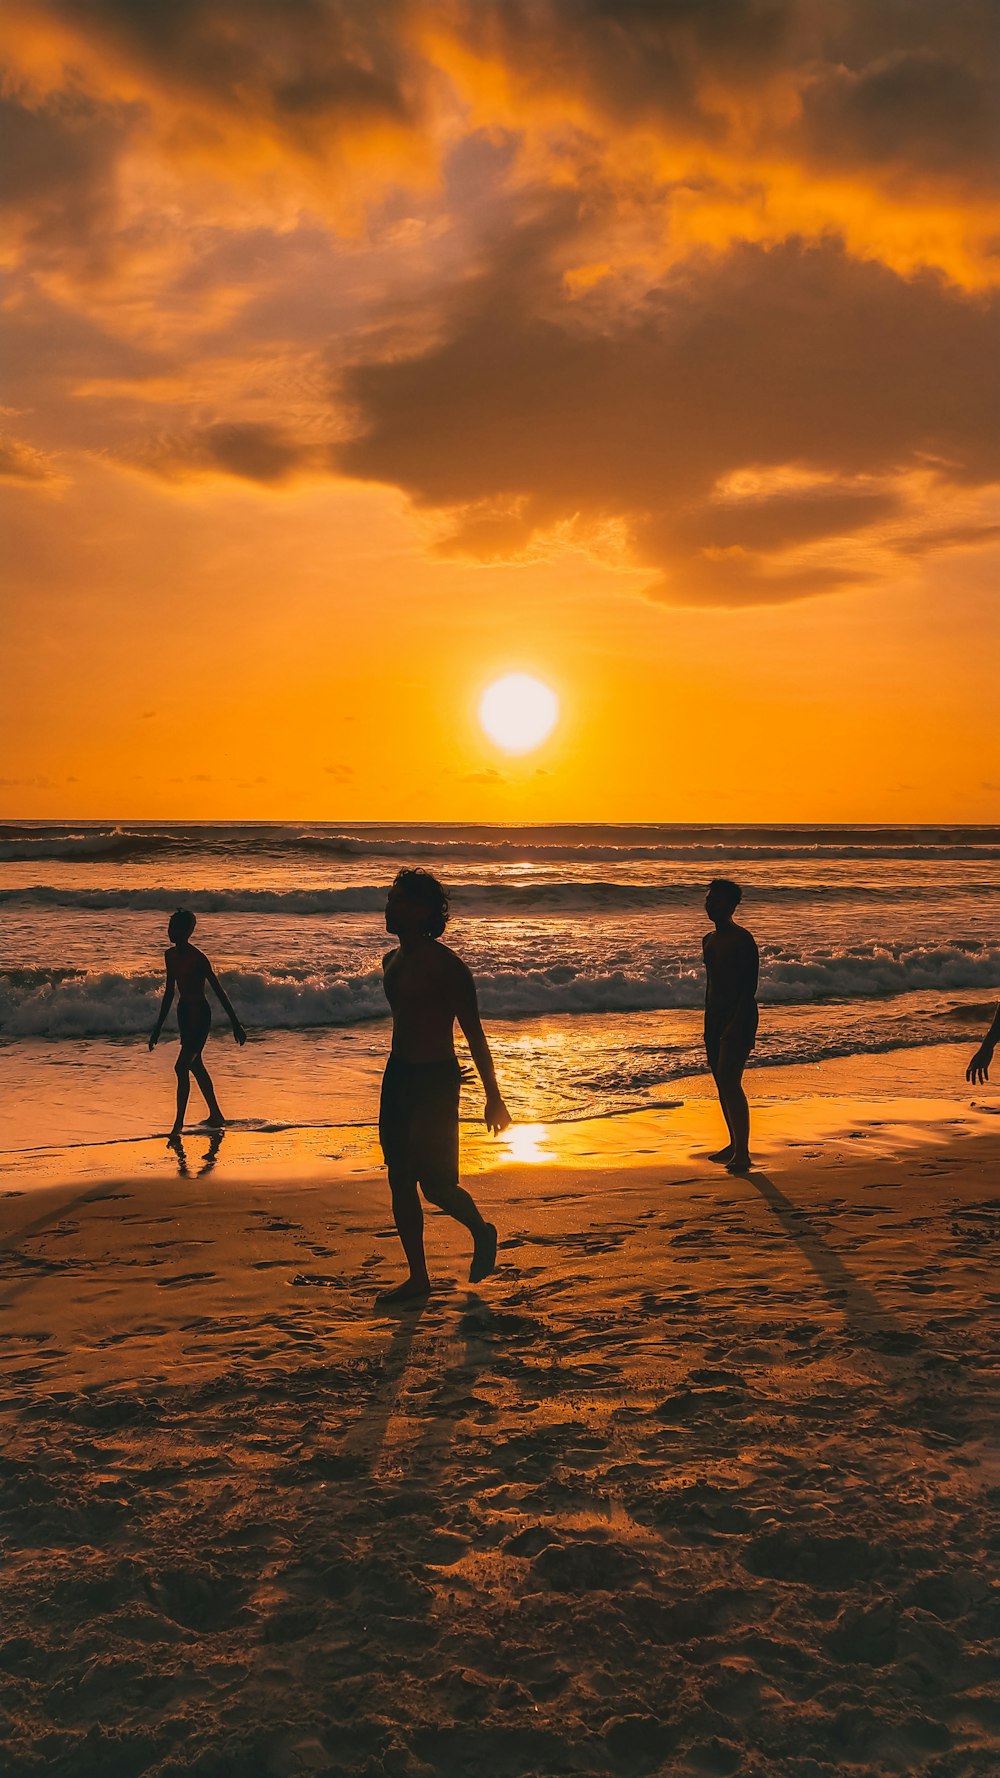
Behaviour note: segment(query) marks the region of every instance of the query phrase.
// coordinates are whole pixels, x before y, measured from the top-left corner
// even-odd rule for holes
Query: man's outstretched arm
[[[482,1024],[475,985],[470,972],[464,964],[457,963],[456,998],[456,1015],[485,1090],[484,1122],[494,1135],[507,1128],[512,1121],[497,1084],[492,1056]]]
[[[966,1071],[966,1078],[970,1083],[978,1085],[988,1080],[990,1066],[997,1043],[1000,1039],[1000,1005],[998,1005],[993,1021],[979,1049],[971,1060]]]

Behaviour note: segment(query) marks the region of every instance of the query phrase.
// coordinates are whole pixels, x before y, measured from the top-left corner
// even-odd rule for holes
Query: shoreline
[[[993,1087],[972,1088],[963,1080],[969,1044],[944,1043],[791,1064],[772,1063],[748,1070],[746,1079],[753,1120],[752,1147],[763,1164],[789,1163],[798,1149],[866,1140],[880,1155],[946,1140],[958,1131],[987,1134],[1000,1110],[1000,1097],[992,1107]],[[496,1141],[484,1135],[475,1116],[462,1117],[462,1171],[473,1178],[512,1166],[631,1167],[655,1152],[669,1163],[677,1150],[697,1161],[700,1149],[717,1147],[724,1135],[711,1076],[702,1072],[667,1083],[654,1101],[603,1114],[582,1114],[536,1123],[521,1122]],[[235,1167],[242,1176],[345,1179],[383,1174],[375,1117],[371,1121],[329,1122],[232,1120],[216,1145],[207,1129],[194,1125],[184,1130],[185,1166],[197,1168],[206,1162],[200,1143],[212,1146],[208,1159],[217,1176]],[[2,1153],[6,1191],[37,1190],[65,1179],[172,1176],[178,1169],[164,1132],[6,1150]]]

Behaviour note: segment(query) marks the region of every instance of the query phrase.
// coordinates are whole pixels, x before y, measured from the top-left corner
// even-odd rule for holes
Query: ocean
[[[1000,992],[1000,827],[596,826],[8,822],[0,825],[0,1036],[6,1085],[0,1122],[0,1148],[10,1153],[47,1145],[113,1141],[167,1130],[172,1110],[173,1020],[153,1058],[144,1043],[159,1002],[167,916],[180,905],[198,914],[195,941],[209,954],[251,1038],[237,1051],[219,1009],[206,1055],[226,1114],[252,1124],[371,1125],[389,1032],[380,978],[385,889],[399,866],[418,863],[440,875],[452,895],[448,939],[473,968],[501,1084],[515,1118],[532,1123],[622,1114],[705,1088],[701,1042],[703,896],[712,875],[734,876],[745,889],[741,914],[761,950],[761,1023],[754,1068],[974,1038]],[[469,1081],[462,1115],[479,1115],[478,1085]]]

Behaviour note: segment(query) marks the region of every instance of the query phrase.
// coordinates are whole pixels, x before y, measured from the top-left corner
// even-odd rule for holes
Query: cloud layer
[[[305,475],[346,477],[399,487],[433,522],[434,548],[491,562],[545,549],[554,537],[648,570],[652,596],[684,604],[772,603],[899,580],[932,553],[996,538],[1000,56],[989,0],[870,0],[824,7],[798,0],[264,0],[10,0],[1,117],[6,146],[7,317],[15,342],[19,443],[4,444],[0,473],[26,483],[50,476],[46,453],[84,451],[147,473],[169,491],[214,476],[277,494]]]

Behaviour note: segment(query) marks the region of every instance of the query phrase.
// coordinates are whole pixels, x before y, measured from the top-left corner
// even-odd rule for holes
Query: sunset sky
[[[0,445],[6,673],[0,814],[15,817],[740,821],[997,819],[997,570],[1000,565],[1000,37],[994,0],[130,0],[4,0],[3,158],[5,380]],[[475,712],[484,687],[507,672],[535,674],[559,694],[562,719],[537,751],[509,757],[482,733]]]

